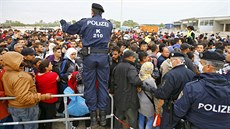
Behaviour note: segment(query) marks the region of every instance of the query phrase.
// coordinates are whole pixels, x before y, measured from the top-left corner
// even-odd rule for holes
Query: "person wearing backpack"
[[[71,77],[72,72],[76,71],[76,62],[75,58],[77,57],[77,52],[74,48],[70,48],[66,51],[64,59],[61,65],[60,72],[60,76],[59,74],[60,80],[60,86],[61,84],[60,92],[63,93],[63,92],[68,85],[67,83],[68,81]],[[62,114],[64,110],[64,103],[62,98],[56,115],[58,116],[62,116],[64,114]]]

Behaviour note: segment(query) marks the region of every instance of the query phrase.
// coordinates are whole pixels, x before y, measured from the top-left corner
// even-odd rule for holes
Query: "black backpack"
[[[157,62],[155,65],[154,59],[152,62],[154,67],[154,69],[152,73],[152,77],[155,79],[156,79],[160,78],[161,74],[160,76],[160,71],[157,66]],[[151,58],[153,58],[157,59],[155,56],[151,56]]]

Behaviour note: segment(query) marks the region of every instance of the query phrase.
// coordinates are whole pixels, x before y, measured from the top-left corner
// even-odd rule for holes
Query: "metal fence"
[[[83,117],[73,118],[69,118],[69,116],[67,108],[67,100],[68,100],[67,98],[71,96],[83,96],[83,94],[70,94],[66,95],[64,94],[61,94],[57,95],[52,95],[52,97],[64,97],[64,103],[65,111],[64,109],[65,118],[54,119],[42,120],[33,121],[17,122],[10,122],[0,123],[0,126],[11,125],[28,124],[38,123],[42,123],[59,122],[63,122],[64,120],[65,124],[66,129],[69,129],[70,127],[70,121],[81,120],[88,120],[91,118],[89,117]],[[111,129],[113,129],[113,119],[114,121],[113,117],[114,115],[113,111],[114,103],[113,96],[111,95],[109,95],[111,99],[111,111],[110,115],[107,115],[106,118],[110,118],[111,120]],[[17,97],[0,97],[0,100],[13,100]]]

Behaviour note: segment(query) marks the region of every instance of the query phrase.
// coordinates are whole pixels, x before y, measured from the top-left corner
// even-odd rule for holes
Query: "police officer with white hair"
[[[100,124],[105,127],[106,123],[106,111],[108,106],[109,98],[107,89],[107,85],[109,77],[109,71],[110,71],[108,55],[108,44],[113,27],[111,22],[107,20],[102,18],[102,14],[104,11],[103,7],[99,4],[93,2],[91,12],[92,18],[88,18],[82,19],[71,25],[64,20],[59,21],[61,22],[63,32],[70,34],[79,34],[82,39],[83,47],[81,50],[83,57],[83,82],[85,87],[84,92],[84,96],[86,100],[86,103],[90,111],[91,117],[91,122],[94,126],[97,122],[97,118],[96,111],[98,108],[100,112]],[[99,84],[98,89],[96,89],[96,81],[97,79]]]
[[[172,129],[173,123],[173,114],[172,116],[173,110],[173,105],[174,103],[177,99],[184,87],[186,83],[190,82],[193,78],[195,75],[196,74],[189,69],[185,67],[184,61],[184,56],[183,54],[179,52],[174,51],[170,53],[170,61],[173,68],[168,72],[164,75],[163,80],[160,87],[157,89],[153,87],[150,87],[149,84],[148,84],[144,82],[142,88],[144,90],[152,92],[156,98],[162,99],[164,100],[163,111],[160,128],[163,129]],[[178,123],[177,127],[179,128],[180,126]]]
[[[217,52],[206,51],[200,54],[201,61],[202,69],[203,73],[200,74],[198,79],[187,84],[186,85],[183,91],[183,95],[180,99],[175,102],[174,107],[174,118],[185,118],[188,122],[191,129],[230,129],[230,84],[225,75],[221,74],[221,69],[223,68],[224,62],[225,57],[221,54]]]

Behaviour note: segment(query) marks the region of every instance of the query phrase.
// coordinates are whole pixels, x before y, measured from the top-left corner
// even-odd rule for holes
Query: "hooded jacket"
[[[192,125],[198,128],[207,129],[229,129],[230,125],[229,118],[230,120],[230,97],[229,99],[230,91],[230,84],[229,82],[224,75],[219,74],[215,73],[205,73],[207,74],[202,74],[200,75],[200,79],[189,83],[186,85],[183,91],[183,95],[180,99],[176,101],[174,107],[174,111],[175,115],[181,118],[181,117],[185,117],[188,121],[192,123]]]
[[[9,102],[8,106],[18,108],[26,108],[31,107],[37,104],[41,99],[41,94],[39,93],[37,93],[36,86],[32,78],[28,73],[24,72],[22,67],[20,67],[20,65],[23,61],[23,56],[20,54],[16,52],[7,52],[7,53],[3,55],[3,61],[5,65],[6,72],[4,74],[2,78],[3,86],[4,84],[5,95],[8,97],[16,97],[16,99],[15,100],[11,100],[7,101]]]

